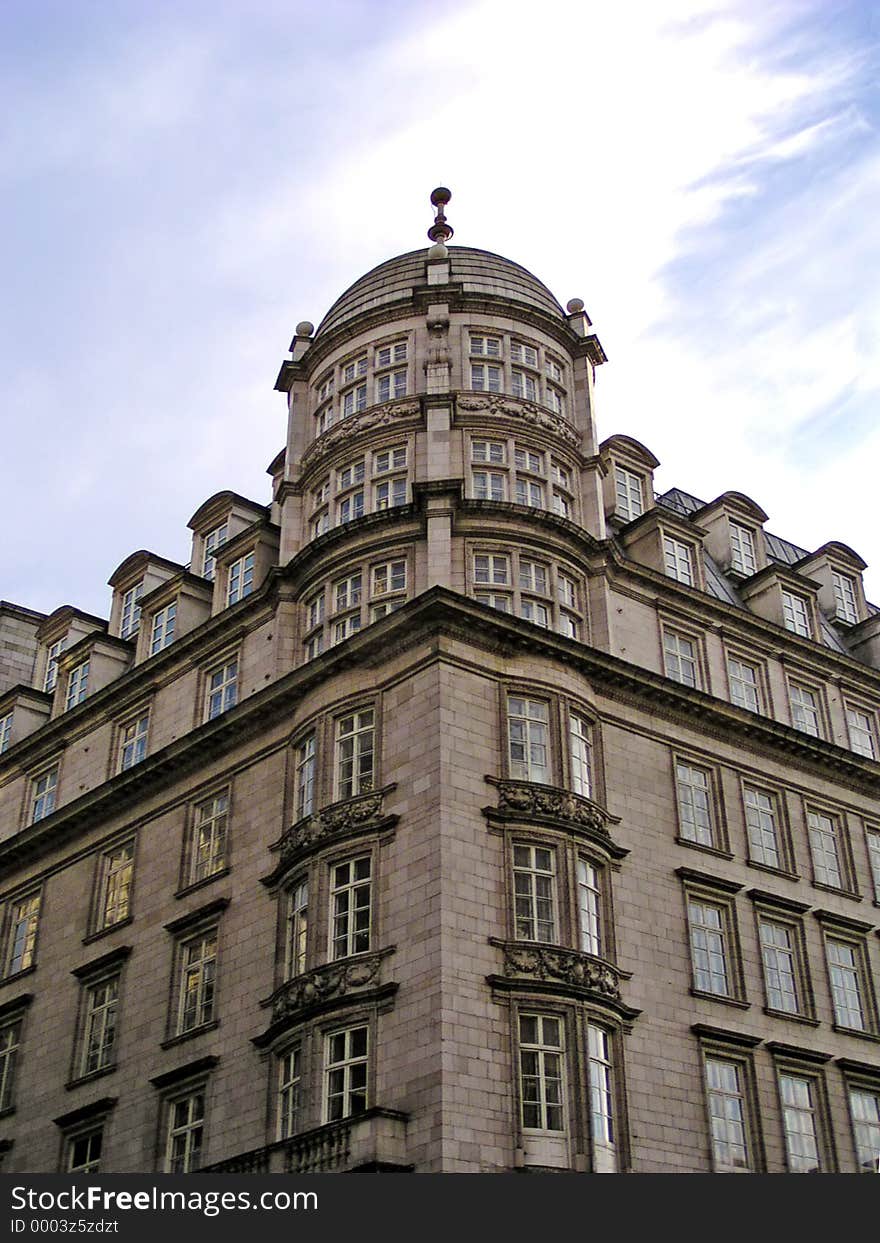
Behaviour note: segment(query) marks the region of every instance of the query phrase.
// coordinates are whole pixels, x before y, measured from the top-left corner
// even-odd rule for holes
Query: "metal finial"
[[[444,187],[438,187],[431,193],[430,200],[436,211],[435,222],[426,234],[432,242],[444,244],[453,236],[454,230],[448,223],[445,216],[444,209],[451,199],[451,191]]]

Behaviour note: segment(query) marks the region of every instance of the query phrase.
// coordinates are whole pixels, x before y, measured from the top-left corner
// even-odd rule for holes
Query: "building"
[[[596,442],[593,374],[606,358],[579,299],[563,310],[541,281],[507,258],[448,243],[447,192],[435,190],[431,248],[393,258],[354,282],[314,329],[301,322],[275,385],[289,400],[288,443],[272,463],[270,504],[219,491],[193,514],[190,565],[138,550],[112,573],[109,621],[65,605],[46,617],[12,604],[0,606],[0,899],[3,913],[0,994],[0,1134],[6,1171],[290,1170],[853,1171],[870,1168],[880,1150],[880,803],[880,611],[864,599],[859,555],[836,541],[810,552],[767,532],[762,507],[736,491],[705,502],[675,489],[655,496],[653,453],[624,434]]]

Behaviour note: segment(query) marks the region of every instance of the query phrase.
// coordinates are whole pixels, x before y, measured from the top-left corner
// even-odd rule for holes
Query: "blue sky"
[[[103,615],[109,603],[108,575],[135,548],[188,560],[187,519],[207,496],[225,487],[268,501],[266,467],[285,439],[285,407],[272,385],[297,320],[318,320],[340,291],[377,261],[424,244],[433,185],[450,185],[455,242],[499,251],[530,267],[562,300],[582,296],[611,360],[598,376],[599,431],[636,435],[662,460],[656,482],[712,497],[729,488],[747,492],[769,512],[769,529],[812,549],[832,538],[850,543],[869,563],[868,592],[880,601],[880,531],[874,495],[880,451],[879,8],[862,0],[716,3],[555,0],[529,7],[496,1],[174,3],[8,0],[0,9],[0,195],[6,296],[0,304],[0,478],[7,517],[0,554],[0,596],[47,611],[66,601]]]

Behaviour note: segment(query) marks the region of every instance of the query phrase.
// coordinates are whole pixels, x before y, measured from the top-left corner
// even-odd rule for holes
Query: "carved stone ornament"
[[[504,948],[504,975],[508,977],[527,977],[538,981],[557,982],[576,987],[615,1001],[620,999],[619,981],[616,973],[610,965],[577,951],[554,947],[505,943]]]
[[[420,405],[418,401],[404,400],[371,407],[341,420],[311,444],[303,453],[302,462],[304,467],[315,457],[331,449],[342,439],[347,439],[361,432],[395,424],[401,420],[420,414]]]
[[[344,996],[351,991],[361,989],[377,981],[384,953],[363,956],[337,964],[325,965],[286,983],[272,1000],[272,1023],[277,1022],[301,1010],[331,998]]]
[[[498,781],[497,785],[498,791],[498,810],[530,818],[549,818],[578,825],[608,837],[608,831],[604,818],[591,802],[564,790],[524,782]]]
[[[385,790],[370,792],[325,808],[316,815],[300,821],[292,826],[281,840],[280,851],[282,865],[291,856],[307,847],[311,847],[364,826],[380,816]]]
[[[546,431],[558,436],[573,446],[579,446],[580,438],[576,430],[564,419],[529,402],[522,402],[501,394],[460,394],[457,399],[457,406],[462,411],[486,413],[492,416],[501,416],[520,420],[538,430]]]

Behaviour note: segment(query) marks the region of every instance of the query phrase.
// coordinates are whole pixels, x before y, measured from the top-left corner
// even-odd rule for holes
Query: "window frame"
[[[726,1174],[763,1173],[766,1169],[766,1162],[753,1054],[752,1050],[757,1041],[749,1037],[745,1037],[696,1024],[692,1030],[696,1032],[700,1049],[701,1073],[710,1165],[713,1173]],[[741,1122],[746,1164],[742,1167],[720,1161],[713,1132],[712,1091],[708,1064],[712,1061],[735,1067],[738,1078],[738,1096],[742,1104]]]
[[[151,710],[148,705],[117,724],[116,751],[116,773],[127,771],[147,759],[151,716]],[[131,759],[126,762],[126,751],[129,746],[133,748]],[[131,738],[127,738],[127,732],[133,728],[135,732]],[[143,724],[143,729],[138,728]]]
[[[321,1097],[321,1121],[324,1125],[362,1116],[371,1106],[374,1078],[373,1057],[374,1041],[370,1022],[365,1018],[350,1021],[346,1026],[337,1026],[322,1032]],[[360,1096],[361,1089],[356,1085],[353,1089],[351,1082],[351,1067],[364,1066],[363,1103],[361,1108],[353,1111],[345,1106],[350,1103],[348,1098],[356,1093]],[[330,1090],[332,1072],[339,1070],[343,1071],[342,1090],[343,1110],[336,1116],[331,1115],[331,1096],[341,1095]],[[352,1041],[348,1038],[361,1030],[365,1031],[366,1045],[364,1053],[356,1055],[347,1054]],[[346,1054],[342,1059],[330,1060],[331,1041],[338,1036],[344,1036]]]
[[[379,703],[375,700],[361,700],[342,711],[337,710],[332,717],[333,773],[333,802],[345,801],[376,789],[380,784],[382,725]],[[350,737],[356,739],[361,735],[370,735],[369,749],[362,753],[356,740],[353,747],[351,757],[343,756],[341,744]],[[342,734],[341,726],[344,721],[351,719],[356,722],[369,713],[370,723]],[[357,762],[367,753],[370,757],[370,770],[361,772]],[[343,777],[343,766],[350,758],[352,767],[351,777]]]
[[[766,669],[763,663],[754,657],[734,649],[724,648],[725,670],[730,704],[761,715],[765,715],[765,706],[768,701],[766,690]],[[754,689],[754,708],[747,702],[740,702],[734,691],[735,682]],[[734,676],[731,667],[732,663],[753,671],[755,676],[753,684]],[[745,693],[741,698],[745,701],[750,697]]]
[[[97,856],[94,886],[94,897],[90,935],[95,936],[130,923],[133,917],[134,882],[137,839],[135,834],[129,833],[103,846]],[[117,870],[128,875],[120,882],[124,896],[124,914],[108,921],[108,910],[110,906],[111,888],[116,876],[112,861],[116,855],[124,855],[127,851],[127,856]]]
[[[813,1130],[818,1162],[816,1169],[820,1172],[836,1172],[837,1167],[827,1097],[827,1088],[823,1071],[816,1061],[810,1060],[809,1052],[795,1050],[793,1055],[780,1055],[779,1051],[771,1047],[775,1060],[775,1075],[780,1127],[787,1172],[792,1173],[813,1172],[791,1168],[794,1156],[791,1150],[785,1116],[786,1106],[782,1083],[784,1077],[800,1080],[809,1084],[811,1097],[810,1111],[814,1119]]]
[[[871,925],[861,925],[862,931],[857,931],[843,920],[834,918],[833,914],[819,911],[815,915],[821,926],[825,971],[832,1016],[832,1030],[869,1038],[878,1036],[878,1011],[867,941],[867,932]],[[862,1023],[859,1027],[843,1021],[838,993],[834,978],[833,967],[852,971],[856,982],[856,992]],[[853,953],[853,965],[848,967],[838,963],[832,963],[830,950],[832,945],[846,948]]]
[[[544,691],[536,692],[528,688],[521,689],[506,685],[502,688],[503,700],[504,746],[504,773],[509,779],[534,784],[553,785],[558,774],[558,741],[555,736],[552,705],[555,700]],[[534,722],[545,726],[545,742],[533,744],[530,730],[526,730],[524,739],[515,741],[526,749],[526,758],[522,761],[515,760],[513,752],[514,740],[511,729],[511,720],[532,722],[532,717],[514,715],[511,711],[511,701],[522,701],[524,705],[543,705],[546,713],[542,721],[535,717]],[[543,746],[546,753],[545,765],[532,765],[531,752],[533,745]]]
[[[784,789],[764,780],[763,775],[757,779],[741,772],[739,779],[743,832],[746,850],[746,859],[749,866],[776,874],[797,878],[791,829]],[[755,812],[756,817],[766,815],[766,810],[749,802],[748,795],[750,791],[769,800],[772,806],[774,829],[774,838],[778,863],[773,864],[757,857],[752,831],[762,826],[750,824],[750,811]]]
[[[880,757],[880,732],[878,734],[877,711],[863,703],[856,702],[844,695],[843,706],[846,721],[848,749],[858,756],[875,761]],[[867,745],[855,746],[854,732],[861,733],[867,737]],[[853,725],[852,716],[861,716],[865,722],[864,726]]]
[[[673,623],[663,620],[661,624],[660,646],[661,650],[662,673],[665,677],[690,690],[705,691],[704,660],[701,640],[698,635]],[[667,640],[675,640],[677,650],[682,639],[693,649],[693,656],[686,658],[692,661],[694,668],[694,683],[674,675],[671,671],[670,658],[674,657],[681,664],[682,656],[679,650],[673,652]]]
[[[81,992],[72,1077],[72,1082],[95,1078],[111,1072],[117,1068],[122,994],[122,964],[117,960],[113,965],[81,977]],[[92,1019],[100,1012],[104,1012],[100,1024],[100,1044],[98,1060],[94,1066],[89,1065],[92,1036]],[[99,1005],[90,1005],[90,1000],[97,990],[115,985],[115,996]],[[106,1041],[108,1021],[111,1024],[112,1038]],[[107,1015],[112,1006],[112,1014],[109,1020]]]
[[[811,883],[816,888],[836,893],[855,895],[853,861],[845,813],[841,809],[832,807],[811,798],[804,798],[803,811],[811,873]],[[828,837],[827,830],[811,823],[813,817],[827,821],[833,826],[831,834],[834,844],[839,884],[824,878],[817,867],[817,850],[814,833],[821,833]]]
[[[843,1072],[853,1148],[857,1170],[861,1173],[876,1173],[880,1168],[880,1070],[866,1066],[859,1070],[844,1064]],[[875,1101],[877,1113],[877,1121],[875,1125],[877,1130],[876,1151],[865,1161],[861,1161],[862,1151],[858,1130],[861,1120],[856,1119],[852,1098],[854,1093],[872,1096]]]
[[[691,980],[690,995],[745,1009],[749,1004],[746,996],[736,906],[736,895],[743,886],[685,868],[677,868],[677,874],[682,878],[685,919]],[[692,904],[715,909],[720,915],[718,932],[722,941],[722,956],[727,992],[722,992],[700,987],[697,962],[695,956],[697,949],[704,949],[695,944],[694,931],[707,925],[695,925],[692,919]]]
[[[198,1084],[190,1084],[166,1095],[163,1101],[164,1139],[162,1160],[163,1172],[167,1174],[191,1174],[200,1170],[205,1149],[205,1133],[208,1114],[207,1101],[208,1086],[206,1081]],[[193,1102],[201,1099],[201,1113],[196,1117],[192,1117],[192,1109],[188,1110],[191,1115],[185,1125],[174,1126],[175,1108],[184,1102]],[[182,1161],[175,1169],[174,1137],[180,1134],[186,1136]],[[193,1163],[193,1148],[190,1144],[188,1136],[197,1129],[199,1133],[199,1141],[195,1149],[195,1162]]]
[[[11,979],[36,968],[43,903],[43,884],[31,885],[7,896],[4,904],[3,923],[3,980]],[[22,923],[28,924],[23,934],[24,941],[20,957],[15,951],[18,941],[17,930]],[[34,904],[31,910],[22,909]],[[20,908],[23,914],[15,916]]]
[[[58,806],[58,790],[60,781],[61,761],[57,760],[29,774],[28,782],[26,808],[26,825],[32,825],[40,822],[54,813]],[[37,814],[38,807],[40,800],[48,797],[49,807]],[[38,789],[40,782],[49,777],[53,778],[50,784],[42,791]]]
[[[823,693],[817,684],[804,680],[798,676],[788,675],[786,679],[788,707],[792,727],[802,733],[821,741],[827,739],[827,712]],[[804,713],[804,720],[808,711],[812,713],[815,719],[815,732],[799,723],[799,715]],[[813,701],[812,707],[808,709],[803,701],[803,695],[808,695]],[[796,694],[801,698],[796,702]]]
[[[167,1044],[190,1038],[219,1024],[218,1012],[220,945],[219,925],[221,921],[218,916],[210,920],[190,926],[176,934],[173,950],[173,976],[172,1004],[169,1015]],[[198,968],[197,984],[194,990],[197,1021],[185,1026],[188,997],[187,976],[194,966]],[[203,945],[213,939],[213,955],[203,953],[191,963],[187,961],[187,950],[198,943]],[[204,968],[207,963],[213,964],[209,972]]]
[[[15,1101],[24,1031],[25,1016],[28,1003],[24,1001],[12,1009],[4,1012],[0,1018],[0,1117],[15,1111],[16,1105]],[[8,1032],[10,1037],[8,1043],[4,1043],[4,1036]]]
[[[675,749],[671,753],[672,771],[672,790],[678,829],[676,840],[679,844],[731,858],[722,796],[720,775],[716,767],[702,757]],[[706,777],[705,791],[709,825],[709,842],[703,841],[697,836],[690,836],[686,831],[686,818],[684,814],[679,773],[680,767],[701,773]]]
[[[231,866],[230,845],[231,841],[232,785],[228,784],[201,793],[191,799],[187,811],[181,872],[180,893],[204,886],[228,874]],[[220,862],[202,875],[197,875],[200,852],[201,829],[210,825],[209,845],[210,849],[206,852],[212,860],[216,858]],[[201,810],[211,806],[211,815],[205,817],[200,816]],[[217,804],[222,801],[226,804],[218,808]],[[216,826],[222,820],[222,826]]]
[[[242,665],[240,651],[235,650],[205,666],[202,676],[203,686],[202,700],[203,704],[202,723],[214,720],[235,708],[240,701],[239,695]],[[217,693],[221,696],[217,710],[212,711],[212,700]],[[212,681],[219,674],[223,677],[216,687],[212,687]],[[227,702],[229,698],[229,687],[233,687],[233,696],[231,702]],[[234,676],[230,677],[226,676],[228,671],[234,665]]]
[[[752,889],[749,894],[753,903],[757,943],[764,997],[764,1013],[791,1021],[796,1021],[813,1026],[817,1025],[815,1002],[803,916],[809,908],[804,904]],[[795,990],[795,1009],[784,1009],[773,1005],[762,928],[763,924],[784,928],[788,934],[792,965],[792,974]]]

